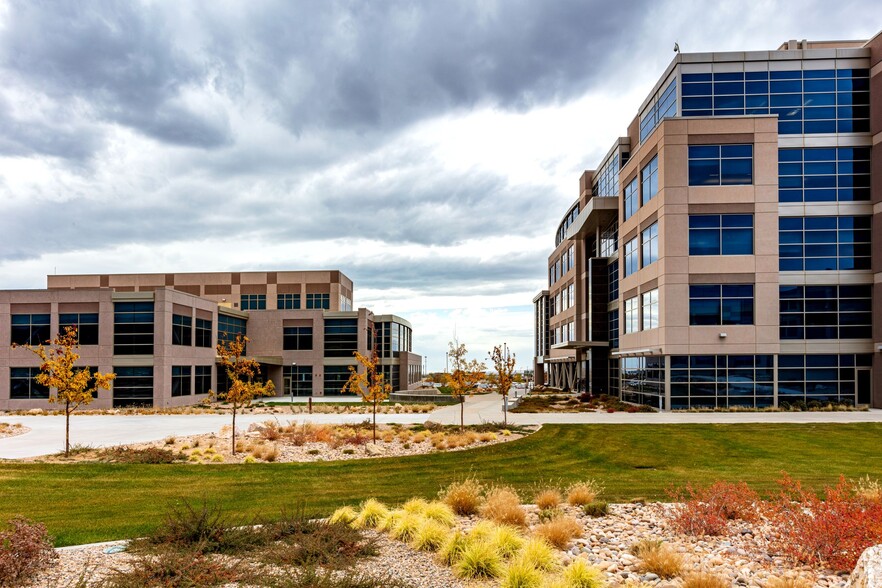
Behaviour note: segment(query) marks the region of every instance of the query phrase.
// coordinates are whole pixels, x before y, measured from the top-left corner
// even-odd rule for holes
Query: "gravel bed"
[[[665,514],[675,505],[655,503],[651,504],[609,504],[609,515],[597,518],[585,516],[580,509],[564,505],[560,510],[582,522],[585,534],[559,553],[562,563],[567,564],[581,557],[602,570],[611,586],[641,581],[656,588],[680,588],[683,578],[693,571],[703,571],[726,578],[734,588],[761,587],[772,577],[798,577],[819,588],[845,588],[849,574],[796,565],[770,548],[773,531],[763,523],[753,524],[738,521],[732,522],[727,535],[716,537],[695,537],[678,534],[668,526]],[[368,532],[377,539],[380,556],[363,560],[357,566],[358,570],[381,577],[388,575],[411,584],[415,588],[486,588],[497,586],[498,582],[469,582],[456,578],[449,568],[438,563],[433,553],[417,551],[380,533]],[[105,554],[104,550],[111,544],[59,549],[59,559],[26,588],[48,587],[57,588],[73,587],[83,574],[91,583],[98,580],[114,568],[125,568],[132,557],[126,553]],[[630,546],[641,539],[661,540],[685,557],[684,571],[679,577],[666,580],[639,570],[640,560],[629,553]],[[457,527],[468,530],[477,523],[477,517],[460,517]],[[529,527],[539,524],[537,508],[527,505]]]
[[[0,439],[24,434],[30,431],[30,428],[18,423],[9,424],[0,422]]]

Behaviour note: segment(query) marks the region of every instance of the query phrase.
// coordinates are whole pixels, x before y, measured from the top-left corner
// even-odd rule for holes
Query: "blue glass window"
[[[667,87],[654,97],[651,103],[642,113],[640,119],[640,138],[641,144],[654,131],[664,118],[669,117],[677,116],[677,104],[676,81],[674,79]]]
[[[780,134],[869,132],[869,75],[867,69],[841,69],[837,70],[802,70],[759,72],[702,74],[682,74],[682,93],[685,97],[682,103],[682,116],[719,116],[749,114],[778,114]]]
[[[645,267],[657,261],[659,257],[659,247],[658,224],[657,222],[641,232],[642,246],[642,267]]]
[[[872,285],[831,285],[791,286],[780,286],[780,339],[848,339],[872,337]]]
[[[870,216],[842,216],[838,217],[779,217],[779,270],[784,271],[818,271],[870,269],[871,239]]]
[[[657,195],[658,189],[658,156],[656,155],[641,171],[641,180],[642,202],[644,205]]]
[[[748,185],[752,183],[753,149],[753,144],[739,144],[737,145],[690,145],[688,151],[689,157],[688,161],[689,181],[690,186]]]
[[[689,285],[690,325],[752,325],[754,321],[754,284],[724,284],[722,285]]]
[[[639,206],[637,180],[635,177],[624,189],[624,220],[626,220],[635,214]]]
[[[753,255],[753,215],[749,214],[739,215],[689,215],[689,255]]]
[[[870,149],[865,147],[847,148],[825,148],[779,149],[779,202],[803,202],[866,201],[870,200]]]
[[[624,276],[628,276],[633,274],[639,269],[638,250],[639,247],[638,242],[638,238],[635,237],[626,243],[624,249]]]

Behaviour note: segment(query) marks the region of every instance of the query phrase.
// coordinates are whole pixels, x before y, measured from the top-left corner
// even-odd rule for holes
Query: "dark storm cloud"
[[[212,74],[208,64],[185,54],[172,37],[167,14],[160,13],[158,5],[123,2],[26,2],[13,2],[5,28],[0,38],[0,65],[9,78],[62,104],[80,99],[90,108],[83,116],[127,126],[165,143],[212,148],[230,141],[230,129],[225,116],[212,116],[182,103],[182,90],[190,86],[201,87]],[[50,150],[42,152],[52,155],[64,155]],[[33,149],[40,152],[41,143],[37,142]]]
[[[355,134],[384,133],[424,117],[485,102],[520,110],[545,102],[566,99],[583,92],[592,79],[603,73],[605,47],[615,43],[624,30],[615,23],[632,22],[639,12],[639,3],[611,4],[585,1],[473,3],[469,2],[330,2],[317,1],[241,4],[210,2],[189,5],[123,2],[13,2],[0,39],[0,66],[7,79],[61,103],[79,99],[87,106],[83,118],[122,124],[164,143],[214,149],[235,141],[226,112],[202,105],[197,97],[256,100],[267,116],[297,133],[310,129],[336,128]],[[100,143],[52,145],[12,126],[13,142],[26,151],[77,158]]]

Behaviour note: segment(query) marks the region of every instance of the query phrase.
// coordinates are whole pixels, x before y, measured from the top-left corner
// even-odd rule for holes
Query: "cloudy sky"
[[[429,369],[443,369],[446,343],[455,333],[477,356],[505,341],[515,350],[523,368],[530,364],[532,331],[531,297],[543,287],[556,224],[577,194],[580,172],[593,167],[625,128],[672,55],[675,39],[684,52],[775,48],[786,39],[870,38],[882,25],[877,2],[713,2],[698,1],[600,2],[592,0],[356,1],[53,2],[0,0],[0,288],[40,288],[50,273],[148,272],[339,268],[356,282],[356,305],[405,316],[415,324],[415,351],[428,356]]]

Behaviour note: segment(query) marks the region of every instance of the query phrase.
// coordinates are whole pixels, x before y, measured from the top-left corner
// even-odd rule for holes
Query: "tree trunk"
[[[234,403],[233,407],[232,420],[232,442],[231,451],[232,455],[236,455],[236,431],[235,427],[236,413],[236,407]]]
[[[69,434],[70,404],[68,400],[65,404],[65,413],[66,417],[65,432],[65,457],[69,457],[70,444],[69,441]]]
[[[376,444],[376,422],[377,404],[377,400],[375,399],[373,403],[373,443]]]
[[[503,410],[504,416],[504,426],[508,427],[507,426],[507,394],[505,394],[504,396],[503,394],[504,408],[504,412]]]
[[[464,429],[464,405],[465,397],[464,395],[460,397],[461,411],[461,420],[460,431],[461,433]]]

